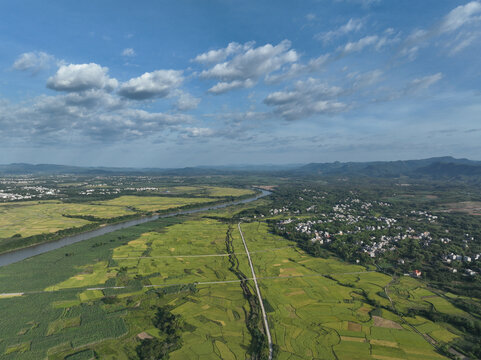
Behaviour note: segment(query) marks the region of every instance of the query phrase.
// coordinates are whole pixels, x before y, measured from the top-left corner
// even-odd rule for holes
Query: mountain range
[[[119,175],[167,175],[190,176],[213,175],[233,175],[241,173],[260,173],[283,176],[335,176],[389,178],[409,177],[414,178],[448,178],[481,177],[481,161],[475,161],[467,159],[460,159],[447,156],[416,160],[383,161],[367,162],[347,162],[311,163],[304,165],[295,164],[285,165],[259,165],[205,166],[178,168],[151,168],[95,167],[85,167],[65,165],[16,163],[4,165],[0,165],[0,175],[78,174]]]

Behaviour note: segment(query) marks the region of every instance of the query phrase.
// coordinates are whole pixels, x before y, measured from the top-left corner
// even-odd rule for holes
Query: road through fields
[[[269,360],[272,360],[273,347],[272,340],[265,310],[263,302],[254,269],[253,265],[248,248],[241,229],[240,222],[238,224],[238,229],[242,239],[244,246],[248,259],[251,270],[252,276],[255,286],[262,313],[266,335],[268,340],[269,352]]]

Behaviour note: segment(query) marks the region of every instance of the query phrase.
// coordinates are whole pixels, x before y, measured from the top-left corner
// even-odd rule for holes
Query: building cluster
[[[281,213],[285,213],[289,211],[290,210],[286,207],[281,207],[283,208],[275,209],[277,208],[271,209],[269,211],[271,215],[277,215]]]
[[[110,189],[100,188],[98,189],[90,189],[84,190],[79,192],[80,195],[84,195],[88,196],[91,195],[113,195],[118,194],[123,190],[119,189]]]
[[[3,191],[5,190],[0,190],[0,200],[6,201],[21,200],[27,200],[31,199],[35,197],[34,195],[24,195],[15,193],[5,192]]]
[[[437,221],[438,217],[439,216],[433,215],[425,211],[418,211],[412,210],[410,213],[411,215],[425,217],[430,223],[434,223]]]

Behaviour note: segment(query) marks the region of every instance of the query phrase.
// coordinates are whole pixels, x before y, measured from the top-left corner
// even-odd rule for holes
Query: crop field
[[[73,204],[64,204],[53,202],[21,202],[6,204],[0,204],[0,238],[7,238],[19,233],[23,237],[44,233],[54,232],[63,229],[74,227],[80,227],[90,222],[82,219],[68,218],[61,215],[67,213],[69,209],[78,213],[79,209]]]
[[[190,205],[199,205],[220,200],[227,197],[236,197],[254,194],[253,190],[224,187],[204,186],[180,186],[178,187],[165,188],[164,194],[173,194],[177,193],[194,197],[150,196],[121,196],[115,199],[88,203],[66,203],[56,200],[34,201],[26,201],[0,204],[0,239],[15,236],[27,237],[35,235],[53,233],[60,230],[75,228],[89,224],[93,221],[101,221],[128,215],[134,215],[141,212],[151,212],[168,210]]]
[[[173,209],[188,205],[192,205],[205,203],[215,201],[211,198],[192,198],[170,197],[146,196],[122,196],[114,199],[97,202],[94,204],[108,206],[114,208],[118,207],[123,208],[132,208],[144,211],[152,212],[170,209]]]
[[[246,254],[236,225],[197,215],[163,219],[105,235],[50,252],[0,269],[0,293],[13,294],[0,297],[0,357],[7,359],[58,359],[93,356],[92,350],[101,359],[130,359],[136,357],[135,350],[141,339],[160,336],[152,322],[155,306],[170,306],[172,313],[181,315],[186,325],[182,333],[183,346],[170,354],[170,359],[247,359],[252,339],[245,322],[249,307],[236,276],[231,270],[226,245],[226,234],[231,226],[234,251],[239,261],[239,270],[251,278]],[[362,266],[348,264],[333,257],[314,258],[287,240],[269,233],[266,222],[254,222],[241,224],[249,248],[263,297],[278,359],[444,359],[423,336],[416,332],[414,328],[440,343],[447,343],[458,336],[447,329],[420,316],[402,318],[393,311],[389,311],[391,304],[385,292],[387,285],[395,306],[434,306],[441,311],[459,314],[459,310],[446,300],[430,291],[417,280],[404,277],[393,283],[391,277]]]
[[[182,315],[187,323],[192,326],[192,330],[184,333],[184,346],[171,354],[171,359],[178,360],[199,358],[214,359],[245,359],[246,349],[250,343],[251,337],[245,325],[246,302],[238,285],[234,283],[198,287],[198,291],[186,302],[176,307],[175,300],[170,304],[175,305],[173,312]]]
[[[373,315],[375,307],[369,304],[375,302],[383,306],[389,306],[389,300],[382,295],[384,287],[392,280],[389,276],[358,266],[346,264],[333,258],[324,259],[314,258],[296,248],[286,246],[292,243],[268,233],[265,223],[241,224],[246,240],[253,251],[252,258],[260,281],[261,291],[267,302],[268,316],[274,341],[279,347],[278,359],[309,359],[313,358],[334,359],[440,359],[444,358],[420,335],[408,327],[403,327],[398,316],[386,310],[377,311],[378,315]]]
[[[164,188],[160,189],[161,193],[178,194],[184,194],[200,196],[215,197],[236,197],[248,195],[252,195],[255,193],[253,190],[247,189],[213,186],[177,186],[173,187]]]
[[[189,325],[184,335],[184,347],[172,354],[172,358],[189,358],[201,348],[208,358],[241,358],[250,344],[250,335],[245,325],[246,303],[235,277],[230,271],[226,256],[203,256],[205,255],[225,255],[225,239],[228,225],[209,219],[195,219],[181,224],[158,228],[154,222],[129,229],[130,233],[120,237],[114,233],[69,246],[68,250],[74,262],[66,272],[46,280],[42,273],[48,274],[47,265],[58,261],[59,267],[67,266],[63,248],[25,262],[16,264],[0,269],[0,277],[6,282],[1,291],[8,291],[17,286],[14,279],[28,273],[31,267],[40,268],[36,275],[43,279],[43,292],[29,294],[28,290],[39,290],[39,285],[32,274],[22,281],[22,290],[28,293],[22,296],[2,299],[1,313],[9,318],[0,337],[0,350],[4,355],[8,348],[10,358],[28,359],[39,358],[47,353],[52,358],[59,358],[84,349],[84,345],[104,339],[106,343],[94,349],[99,353],[109,352],[108,344],[115,340],[106,340],[122,336],[132,337],[135,344],[137,333],[158,334],[145,318],[151,308],[147,306],[141,314],[137,313],[134,301],[148,304],[149,288],[142,289],[142,285],[158,284],[190,284],[194,282],[234,280],[234,283],[223,283],[210,286],[199,285],[197,291],[186,296],[168,295],[164,300],[183,316]],[[141,287],[115,291],[88,290],[89,287],[128,285],[138,276],[143,278]],[[109,332],[99,325],[99,331],[93,331],[91,312],[97,313],[98,321],[103,321],[113,330]],[[31,307],[32,312],[26,313],[16,328],[11,326],[16,320],[15,313],[25,306]],[[117,299],[114,305],[104,304],[101,300],[107,294]],[[31,340],[31,350],[26,350],[25,340]],[[30,322],[35,325],[35,330],[30,330],[25,327]],[[88,331],[95,333],[96,339],[87,336]],[[39,307],[32,304],[40,298],[44,300],[38,303]],[[92,244],[105,244],[106,249]],[[135,323],[139,315],[144,321]],[[78,253],[84,255],[80,258],[74,255]],[[128,314],[123,309],[129,308]],[[40,306],[43,310],[38,312]]]

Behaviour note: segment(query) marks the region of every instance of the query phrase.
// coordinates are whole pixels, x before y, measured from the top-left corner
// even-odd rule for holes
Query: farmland
[[[169,354],[171,359],[238,359],[261,358],[257,354],[267,354],[264,333],[247,258],[237,226],[240,221],[259,283],[273,341],[275,359],[444,359],[450,346],[466,336],[460,328],[439,318],[473,319],[473,315],[456,305],[456,301],[475,301],[469,298],[428,287],[424,281],[407,276],[388,275],[372,264],[354,264],[341,260],[333,252],[323,251],[316,257],[300,244],[272,232],[272,225],[279,221],[280,215],[259,216],[272,206],[269,197],[253,202],[207,212],[161,219],[114,232],[65,247],[0,269],[0,315],[4,320],[0,327],[0,357],[7,359],[68,359],[72,358],[135,359],[152,343],[166,341],[166,334],[155,321],[160,308],[178,320],[175,343]],[[100,200],[84,205],[120,208],[146,206],[145,210],[168,204],[173,207],[185,205],[177,195],[166,197],[124,195],[113,199]],[[207,199],[198,193],[194,200]]]
[[[136,227],[118,239],[113,234],[98,238],[109,250],[87,256],[103,246],[91,248],[93,239],[71,247],[76,264],[62,275],[40,285],[34,279],[23,281],[24,290],[48,291],[1,300],[4,309],[23,308],[30,302],[33,310],[22,315],[22,320],[3,329],[2,354],[20,359],[45,354],[57,358],[86,349],[93,349],[101,358],[134,352],[137,334],[144,333],[154,337],[159,333],[149,323],[151,305],[161,303],[171,306],[175,314],[180,314],[188,326],[183,333],[183,346],[170,354],[172,359],[194,358],[200,354],[208,358],[245,358],[252,338],[246,327],[247,303],[227,261],[225,239],[229,225],[215,220],[195,217],[178,224],[172,223],[165,227],[160,222]],[[379,301],[387,306],[387,300],[377,294],[391,280],[386,276],[355,265],[349,265],[333,258],[323,259],[314,258],[284,239],[268,233],[266,223],[246,223],[242,225],[249,245],[266,304],[279,359],[300,358],[352,358],[353,354],[362,359],[377,356],[435,359],[442,358],[424,338],[408,328],[399,325],[400,321],[395,314],[385,310],[378,311],[378,317],[372,316],[374,308],[367,300]],[[45,266],[56,257],[61,266],[67,260],[60,250],[8,267],[0,272],[7,285],[2,291],[12,291],[16,286],[14,278],[23,276],[31,266],[44,266],[38,276],[49,271]],[[247,264],[238,233],[233,232],[232,236],[242,272],[247,273]],[[96,331],[95,339],[87,334],[96,321],[106,322],[113,330]],[[34,313],[35,300],[47,310],[40,315]],[[87,290],[114,286],[127,286],[123,289]],[[122,339],[122,346],[118,347],[116,338]],[[67,340],[75,334],[75,342]],[[444,329],[432,328],[431,333]],[[359,294],[365,291],[367,299]],[[172,294],[168,291],[174,283]],[[421,324],[430,323],[425,318]],[[217,283],[201,285],[212,281]]]
[[[117,222],[156,212],[164,212],[181,208],[200,206],[204,204],[226,201],[238,197],[243,197],[255,194],[253,190],[224,187],[208,186],[174,186],[158,188],[143,187],[136,190],[134,195],[123,195],[120,189],[111,190],[113,194],[103,192],[102,196],[110,199],[96,199],[88,194],[95,194],[91,188],[84,191],[78,190],[85,195],[79,200],[71,194],[71,199],[57,200],[19,201],[0,203],[0,252],[12,250],[83,231],[92,229],[106,223]],[[80,185],[74,182],[68,189],[72,191]],[[130,186],[122,192],[132,193]],[[66,188],[66,183],[59,187],[59,191]],[[97,190],[105,187],[93,187]],[[182,196],[175,196],[176,193]]]

